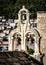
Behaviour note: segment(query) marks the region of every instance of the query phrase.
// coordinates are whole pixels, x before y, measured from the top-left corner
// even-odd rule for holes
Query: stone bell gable
[[[44,12],[43,14],[42,12],[37,12],[37,19],[33,21],[33,20],[30,19],[29,16],[30,16],[30,14],[29,11],[25,8],[25,6],[22,7],[22,9],[19,10],[19,12],[18,12],[18,19],[17,19],[18,23],[17,23],[17,28],[16,29],[14,29],[10,32],[8,39],[9,39],[8,49],[9,51],[15,51],[15,50],[22,51],[22,50],[24,51],[27,52],[27,47],[32,48],[34,51],[33,55],[30,55],[36,58],[36,59],[40,60],[40,57],[41,57],[40,52],[42,52],[42,50],[45,51],[43,49],[42,43],[44,45],[46,41],[45,38],[46,39],[46,33],[45,32],[46,32],[46,15],[45,15],[46,13]],[[34,42],[31,41],[33,38]],[[28,41],[27,41],[27,38],[28,38]],[[19,40],[21,40],[19,41]],[[33,44],[33,45],[32,44]],[[32,45],[32,46],[31,46]]]

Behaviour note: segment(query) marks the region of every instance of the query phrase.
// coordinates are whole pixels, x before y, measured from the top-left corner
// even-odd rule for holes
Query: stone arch
[[[18,15],[18,18],[20,22],[18,23],[21,23],[21,13],[25,11],[26,13],[26,20],[28,23],[29,19],[29,12],[25,7],[24,5],[21,10],[20,8]]]
[[[15,37],[14,38],[15,34],[17,35],[18,33],[20,36],[19,38],[21,39],[21,34],[20,32],[15,29],[14,30],[13,29],[9,35],[8,40],[9,41],[8,48],[9,51],[14,51],[16,49],[15,42],[14,43],[15,39],[14,40]]]
[[[18,34],[22,34],[17,30],[15,29],[11,31],[9,35],[9,37],[10,37],[14,36],[12,35],[18,32],[20,33]]]
[[[29,32],[34,33],[36,36],[36,33],[39,38],[40,36],[40,35],[38,31],[37,30],[37,29],[32,28],[26,32],[25,35]]]
[[[26,35],[25,41],[26,45],[25,43],[26,47],[26,48],[27,53],[30,49],[31,50],[34,52],[35,50],[34,49],[35,45],[34,47],[35,42],[34,44],[35,41],[34,36],[35,38],[35,34],[30,32],[29,31]],[[32,54],[34,54],[32,52],[28,52]]]
[[[31,30],[26,32],[25,35],[25,37],[27,33],[34,34],[35,35],[34,38],[35,42],[34,45],[35,43],[35,48],[34,52],[35,56],[37,53],[38,55],[40,50],[39,47],[39,42],[40,36],[39,32],[35,29],[32,28]],[[25,43],[25,45],[26,45],[26,44]]]
[[[22,6],[22,9],[20,9],[19,13],[23,12],[21,11],[26,11],[28,13],[30,12],[24,7],[26,6]]]

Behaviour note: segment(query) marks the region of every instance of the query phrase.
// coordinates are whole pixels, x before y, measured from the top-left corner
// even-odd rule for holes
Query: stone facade
[[[44,54],[45,54],[43,58],[44,65],[46,65],[46,12],[41,11],[43,12],[39,11],[41,12],[37,12],[37,28],[41,36],[40,49],[41,53]]]

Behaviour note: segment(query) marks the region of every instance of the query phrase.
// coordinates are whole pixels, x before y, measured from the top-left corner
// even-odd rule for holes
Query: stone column
[[[14,52],[16,48],[16,40],[14,38]]]
[[[10,38],[9,36],[9,41],[8,50],[11,51],[12,51],[12,47],[13,41],[13,37]]]
[[[11,37],[11,38],[11,50],[12,52],[14,50],[13,46],[14,48],[13,37]]]
[[[16,38],[15,37],[14,44],[14,52],[16,50],[18,42]]]
[[[10,45],[11,41],[10,37],[8,37],[8,43],[9,41],[8,46],[8,51],[10,51],[11,43]]]
[[[34,55],[40,54],[39,53],[39,39],[36,40],[36,38],[34,38],[35,40],[35,50]]]
[[[19,19],[18,24],[18,30],[22,31],[21,30],[21,13],[18,13],[18,21]]]
[[[26,45],[25,40],[25,36],[26,24],[23,24],[22,29],[23,33],[22,31],[23,35],[22,36],[22,40],[23,42],[22,41],[23,46],[23,50],[26,51]]]
[[[24,51],[26,51],[26,47],[25,38],[25,28],[24,30]]]
[[[21,43],[21,49],[23,50],[24,49],[24,45],[22,44],[24,44],[23,35],[23,29],[21,29],[21,40],[22,38]]]
[[[41,57],[39,50],[39,37],[36,41],[36,37],[35,40],[35,49],[34,56],[39,62],[40,60],[40,55]]]

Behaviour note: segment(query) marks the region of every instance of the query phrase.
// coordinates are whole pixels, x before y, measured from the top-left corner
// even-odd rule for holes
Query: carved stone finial
[[[22,7],[23,8],[25,8],[24,4]]]

